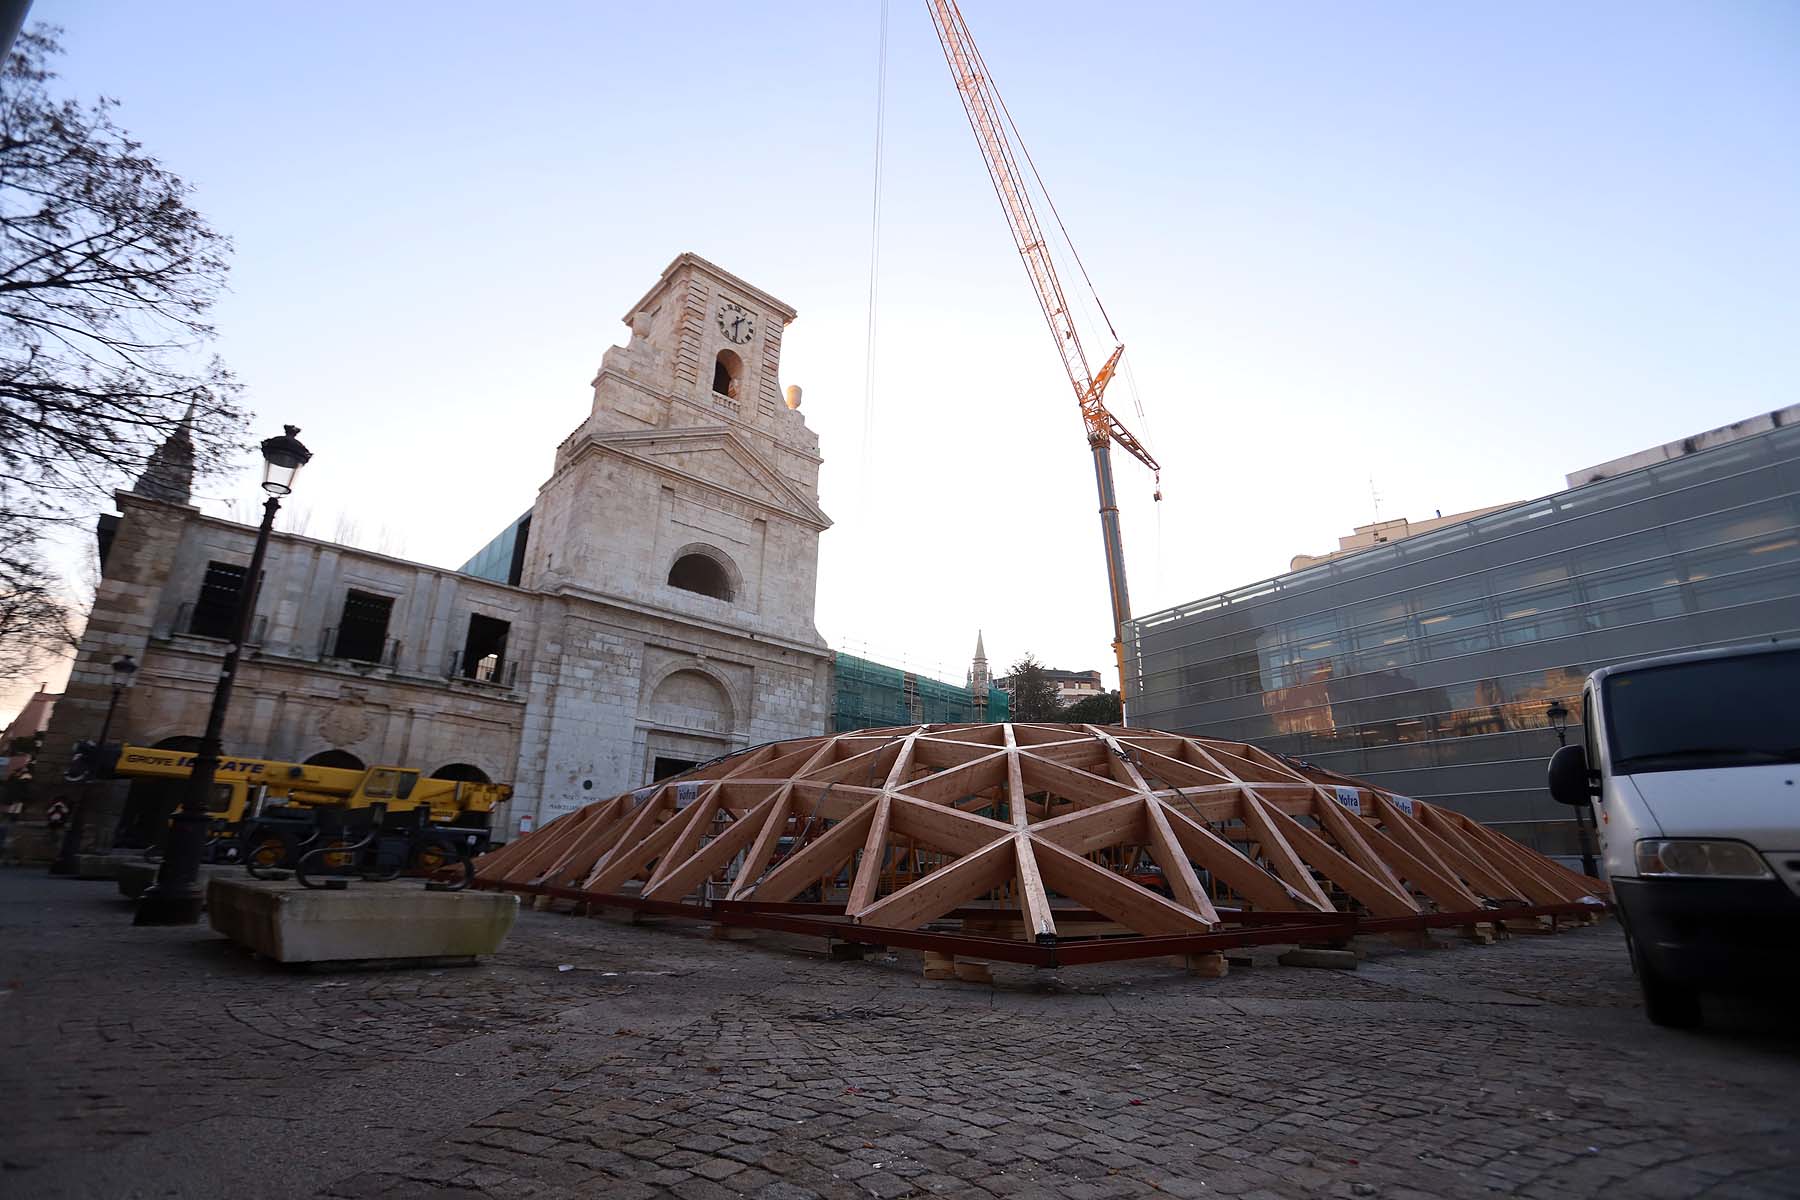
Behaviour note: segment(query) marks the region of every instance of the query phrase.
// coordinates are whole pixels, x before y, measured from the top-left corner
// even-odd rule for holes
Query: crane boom
[[[1109,447],[1115,442],[1159,476],[1160,466],[1150,452],[1104,405],[1104,394],[1119,365],[1125,347],[1119,342],[1097,372],[1091,369],[1019,163],[1024,148],[1015,146],[1004,105],[955,0],[927,0],[927,5],[966,114],[1009,225],[1016,249],[1023,260],[1080,408],[1094,462],[1114,623],[1113,645],[1121,682],[1122,720],[1128,720],[1128,681],[1125,669],[1123,634],[1130,610]]]

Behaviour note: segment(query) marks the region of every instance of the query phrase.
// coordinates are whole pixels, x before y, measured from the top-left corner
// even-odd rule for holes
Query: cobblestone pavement
[[[320,975],[271,968],[201,929],[134,929],[111,885],[58,880],[0,869],[0,1196],[568,1197],[803,1200],[807,1197],[1445,1196],[1800,1196],[1800,1042],[1788,1012],[1743,1006],[1716,1012],[1706,1033],[1672,1034],[1643,1021],[1616,925],[1501,943],[1404,952],[1377,943],[1356,973],[1280,968],[1265,951],[1221,981],[1192,979],[1160,963],[1071,969],[1054,975],[997,967],[995,986],[926,982],[910,954],[834,964],[806,941],[715,942],[686,924],[637,925],[524,912],[503,953],[479,968]]]

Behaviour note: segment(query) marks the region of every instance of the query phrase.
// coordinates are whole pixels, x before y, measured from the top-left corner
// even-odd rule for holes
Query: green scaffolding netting
[[[975,694],[967,689],[843,653],[836,654],[836,689],[833,722],[834,732],[923,723],[959,723],[1009,720],[1009,695],[997,688],[988,690],[985,712],[977,705]]]

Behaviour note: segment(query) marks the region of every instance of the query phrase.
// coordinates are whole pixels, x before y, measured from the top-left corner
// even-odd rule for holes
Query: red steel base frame
[[[1210,953],[1256,945],[1342,943],[1356,936],[1481,925],[1534,917],[1558,918],[1607,912],[1610,906],[1586,902],[1520,905],[1373,919],[1359,914],[1219,910],[1225,929],[1203,934],[1093,937],[1032,942],[931,929],[901,929],[851,923],[840,904],[737,901],[690,902],[649,900],[623,893],[595,893],[557,886],[479,881],[475,886],[571,901],[594,909],[623,908],[648,914],[819,937],[844,942],[938,952],[947,955],[1018,963],[1044,969],[1146,958]],[[1105,916],[1085,910],[1056,909],[1056,916],[1071,920],[1105,920]],[[1008,916],[1003,910],[961,908],[949,917]]]

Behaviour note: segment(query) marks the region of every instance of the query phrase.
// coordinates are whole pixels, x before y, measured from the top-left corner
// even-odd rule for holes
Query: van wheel
[[[1690,1029],[1699,1027],[1702,1022],[1702,1011],[1699,991],[1692,987],[1673,984],[1654,973],[1642,958],[1633,939],[1628,941],[1634,970],[1638,976],[1646,1014],[1652,1023],[1665,1028]]]

